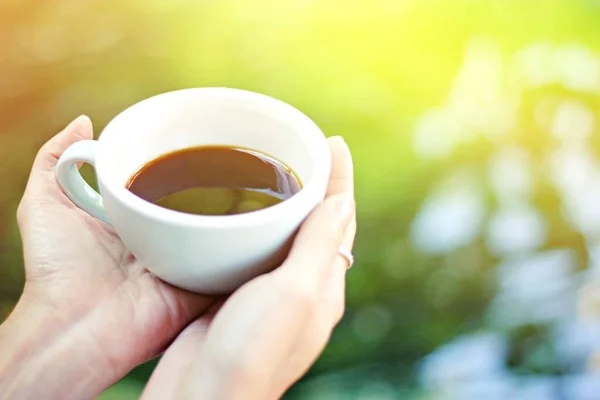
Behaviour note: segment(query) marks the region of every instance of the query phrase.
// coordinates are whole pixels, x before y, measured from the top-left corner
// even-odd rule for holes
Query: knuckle
[[[336,325],[343,319],[345,312],[346,307],[345,306],[345,301],[341,300],[334,303],[333,308],[334,325]]]
[[[55,152],[53,151],[55,146],[53,138],[44,143],[37,152],[35,157],[35,161],[39,163],[42,162],[47,162],[57,158]]]
[[[341,238],[344,232],[343,225],[341,222],[337,221],[336,222],[329,225],[330,227],[330,232],[332,239],[336,239]]]
[[[318,299],[317,292],[316,288],[311,283],[304,280],[299,280],[290,284],[285,286],[283,295],[287,297],[292,299],[293,302],[303,307],[310,308],[315,307]]]
[[[261,352],[254,349],[249,349],[240,345],[241,346],[231,346],[221,349],[216,364],[221,367],[221,369],[229,371],[230,374],[240,380],[265,380],[262,376],[266,371],[256,367],[264,364],[264,354]]]
[[[347,225],[344,220],[337,219],[328,224],[329,235],[331,240],[339,241],[340,240],[345,236],[346,231],[346,227]]]
[[[329,340],[334,329],[336,324],[331,320],[331,315],[327,313],[323,313],[317,321],[315,329],[315,336],[322,345],[324,347]]]
[[[24,196],[19,203],[17,207],[16,214],[16,219],[19,226],[22,226],[25,220],[26,216],[26,199]]]

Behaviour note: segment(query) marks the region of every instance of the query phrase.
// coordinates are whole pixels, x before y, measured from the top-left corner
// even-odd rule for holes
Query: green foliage
[[[43,3],[32,0],[0,3],[0,33],[4,62],[0,64],[0,211],[0,321],[18,299],[24,280],[20,243],[14,216],[35,153],[42,143],[78,114],[87,113],[95,122],[97,135],[110,119],[127,106],[155,93],[193,86],[229,86],[258,91],[282,99],[307,112],[328,135],[343,134],[355,156],[359,229],[356,250],[357,263],[348,276],[348,309],[327,350],[308,376],[289,393],[289,398],[317,398],[317,394],[338,393],[338,399],[359,398],[360,393],[376,393],[403,398],[427,399],[413,390],[419,386],[417,369],[425,356],[458,336],[481,330],[494,330],[510,337],[512,345],[505,365],[523,374],[562,374],[566,372],[546,338],[549,327],[536,323],[513,329],[493,323],[489,310],[497,289],[494,269],[503,258],[490,251],[484,235],[442,254],[431,254],[417,248],[411,236],[414,222],[426,199],[459,170],[479,181],[486,209],[483,221],[488,224],[499,202],[486,171],[490,159],[500,148],[517,147],[534,160],[535,189],[530,203],[543,215],[549,231],[542,249],[573,248],[580,271],[589,265],[587,240],[565,217],[562,199],[551,178],[539,168],[561,141],[549,138],[548,127],[535,122],[540,103],[552,98],[551,115],[564,97],[578,101],[597,111],[600,97],[591,91],[574,91],[559,83],[520,91],[517,122],[511,131],[500,139],[482,135],[460,145],[444,157],[427,159],[414,150],[414,131],[421,115],[441,107],[449,97],[472,40],[487,37],[499,46],[501,56],[510,59],[527,46],[538,43],[579,44],[593,52],[600,50],[600,9],[590,1],[512,1],[376,0],[368,2],[328,1],[223,0],[217,1],[80,2],[73,0]],[[110,390],[101,398],[112,399],[136,398],[155,363],[138,368],[123,382]],[[596,127],[590,140],[598,144]]]

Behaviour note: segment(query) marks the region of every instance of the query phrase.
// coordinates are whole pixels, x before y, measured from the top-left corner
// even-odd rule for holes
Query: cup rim
[[[317,199],[325,193],[331,170],[331,154],[326,137],[319,127],[306,115],[294,107],[282,101],[266,95],[241,89],[221,87],[205,87],[176,90],[159,94],[136,103],[121,112],[108,123],[98,138],[99,148],[96,160],[96,173],[101,192],[108,191],[119,202],[131,210],[147,217],[178,225],[218,228],[236,228],[266,224],[302,210],[306,213],[306,208],[314,206]],[[161,207],[145,200],[132,193],[122,184],[105,179],[103,164],[110,161],[108,149],[103,150],[103,138],[109,137],[119,122],[133,112],[142,108],[150,102],[165,101],[183,95],[190,95],[208,98],[232,100],[264,112],[286,124],[292,126],[294,130],[301,133],[311,155],[314,173],[309,182],[304,182],[301,190],[285,201],[263,209],[242,214],[228,215],[202,215],[190,214]]]

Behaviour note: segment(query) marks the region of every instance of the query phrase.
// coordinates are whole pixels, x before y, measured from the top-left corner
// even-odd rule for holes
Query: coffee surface
[[[143,199],[165,208],[187,213],[201,215],[233,215],[255,211],[269,207],[288,199],[301,189],[301,183],[287,166],[275,159],[262,153],[248,149],[225,146],[203,146],[185,149],[163,155],[146,164],[129,180],[127,187],[131,192]]]

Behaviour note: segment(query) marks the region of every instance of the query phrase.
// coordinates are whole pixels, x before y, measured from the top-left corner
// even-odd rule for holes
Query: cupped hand
[[[162,352],[179,332],[213,303],[215,299],[192,294],[164,283],[152,275],[133,257],[110,227],[74,206],[61,190],[55,178],[55,166],[60,155],[74,142],[93,138],[93,127],[88,117],[80,117],[43,146],[36,157],[24,196],[18,208],[17,218],[22,237],[26,272],[26,282],[22,299],[7,323],[2,338],[14,336],[13,346],[16,350],[3,361],[20,366],[3,372],[0,362],[0,398],[3,394],[10,398],[92,398],[127,373],[130,369]],[[2,348],[3,358],[9,353]]]
[[[208,312],[188,326],[169,348],[158,365],[144,393],[144,399],[245,399],[277,399],[308,370],[325,347],[332,331],[343,315],[344,308],[347,261],[339,253],[339,249],[351,250],[356,230],[353,183],[352,160],[347,146],[341,138],[332,138],[330,142],[334,163],[326,199],[311,215],[303,225],[295,240],[289,257],[278,269],[255,279],[243,286],[228,299],[214,304]]]

